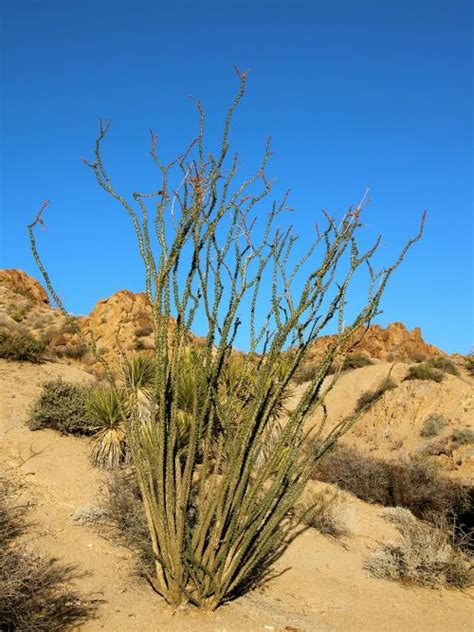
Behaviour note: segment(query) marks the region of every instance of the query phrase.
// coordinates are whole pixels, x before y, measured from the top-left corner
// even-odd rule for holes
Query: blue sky
[[[360,198],[367,184],[371,186],[371,200],[365,219],[368,238],[384,234],[381,260],[389,261],[407,237],[415,233],[422,210],[429,210],[426,232],[396,274],[386,294],[379,324],[401,319],[408,327],[421,326],[425,339],[450,352],[467,353],[473,344],[472,95],[472,3],[453,0],[439,1],[227,2],[36,1],[4,0],[0,3],[2,71],[1,188],[0,265],[39,275],[29,249],[26,227],[43,199],[50,198],[46,231],[39,236],[39,246],[56,287],[72,313],[87,313],[98,300],[122,288],[143,290],[143,274],[126,215],[99,187],[80,157],[91,156],[99,114],[114,121],[106,148],[106,160],[118,188],[125,193],[153,188],[155,175],[148,154],[148,131],[152,126],[159,133],[162,155],[168,159],[179,153],[196,133],[196,115],[188,94],[200,98],[206,108],[211,145],[218,138],[225,109],[237,88],[232,64],[251,71],[247,94],[235,120],[231,142],[241,155],[244,170],[255,166],[266,137],[272,135],[275,154],[270,171],[277,179],[277,189],[290,187],[294,229],[305,239],[321,208],[340,213]]]

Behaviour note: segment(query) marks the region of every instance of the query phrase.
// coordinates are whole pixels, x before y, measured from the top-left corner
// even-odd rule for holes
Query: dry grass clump
[[[1,330],[0,333],[0,358],[13,361],[27,361],[33,363],[41,363],[43,360],[43,356],[45,349],[44,343],[35,339],[27,333],[23,333],[12,331]]]
[[[432,366],[432,364],[427,362],[423,362],[409,367],[409,370],[404,380],[422,380],[426,381],[430,380],[440,383],[444,378],[444,373],[440,370]]]
[[[60,357],[65,357],[71,359],[81,359],[86,354],[88,350],[86,345],[82,343],[74,344],[64,346],[61,350],[57,349],[57,355]]]
[[[25,525],[24,521],[24,517],[28,504],[19,499],[19,492],[21,486],[18,481],[8,476],[4,473],[0,471],[0,548],[2,549],[11,541],[22,533]]]
[[[341,371],[344,372],[370,365],[373,365],[373,361],[366,355],[362,353],[352,353],[345,356],[342,364]],[[297,370],[293,377],[293,380],[297,385],[311,381],[315,376],[320,368],[319,362],[314,362],[311,364],[305,364]],[[338,368],[337,364],[334,364],[330,367],[329,374],[334,374]]]
[[[324,458],[315,468],[312,478],[337,485],[342,489],[352,493],[366,502],[377,503],[387,506],[399,506],[408,509],[416,516],[422,519],[437,521],[441,520],[454,521],[460,526],[472,526],[472,490],[460,482],[448,479],[441,475],[438,468],[427,459],[414,458],[404,461],[388,462],[366,456],[354,449],[339,447]]]
[[[473,567],[470,559],[466,552],[457,547],[453,547],[443,529],[417,520],[410,512],[395,507],[386,517],[395,525],[401,537],[397,543],[382,543],[365,562],[364,566],[374,577],[411,584],[433,587],[454,587],[463,588],[471,585],[474,581]]]
[[[355,408],[355,413],[360,413],[363,409],[367,409],[373,406],[376,402],[380,400],[387,391],[395,389],[397,385],[391,378],[387,378],[374,390],[362,393],[357,402]]]
[[[93,615],[94,607],[91,600],[82,598],[67,585],[78,576],[75,567],[62,565],[57,560],[42,557],[17,543],[16,539],[25,529],[25,510],[27,506],[18,499],[18,486],[4,475],[0,475],[0,630],[7,632],[58,632],[79,625]]]
[[[45,558],[33,553],[10,547],[1,550],[0,557],[0,629],[9,632],[58,632],[83,623],[92,616],[94,609],[90,601],[84,599],[67,585],[78,577],[75,567],[60,564],[57,560]]]
[[[366,366],[373,365],[373,361],[366,355],[362,353],[353,353],[347,355],[344,360],[342,367],[343,371],[351,370],[359,368]]]
[[[318,369],[319,368],[317,364],[307,364],[309,365],[304,365],[299,368],[295,373],[292,379],[295,384],[299,385],[310,381],[314,378],[317,373]]]
[[[90,389],[63,380],[59,378],[44,383],[42,391],[40,395],[33,405],[26,423],[31,430],[50,428],[66,434],[92,435],[96,430],[95,424],[91,422],[87,409],[87,405]]]
[[[474,352],[472,352],[466,356],[464,360],[466,369],[470,375],[474,376]]]
[[[350,534],[350,518],[347,510],[347,506],[340,491],[336,489],[327,488],[321,491],[312,491],[297,509],[303,523],[317,530],[324,535],[326,535],[336,538]]]
[[[140,569],[145,572],[152,570],[154,565],[154,560],[144,506],[137,479],[133,470],[119,470],[109,473],[105,493],[100,507],[105,510],[105,517],[115,528],[126,545],[138,554]]]
[[[423,437],[432,437],[436,436],[448,425],[448,421],[443,416],[439,414],[433,413],[428,416],[423,423],[422,430],[421,428],[420,435]]]

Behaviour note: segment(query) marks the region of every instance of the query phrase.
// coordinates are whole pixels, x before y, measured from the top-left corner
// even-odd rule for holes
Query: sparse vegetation
[[[437,358],[433,358],[427,361],[427,364],[435,369],[442,371],[443,373],[447,373],[453,375],[459,375],[459,372],[454,362],[448,358],[442,357]]]
[[[310,364],[301,366],[295,373],[293,377],[293,380],[295,384],[299,385],[304,383],[309,382],[314,378],[317,373],[318,369],[318,364]]]
[[[32,430],[50,428],[65,434],[73,434],[92,435],[96,430],[95,426],[87,412],[87,402],[89,395],[89,389],[63,380],[59,378],[44,383],[41,394],[33,405],[27,420],[28,427]]]
[[[113,525],[123,540],[125,544],[137,553],[140,561],[140,570],[146,572],[152,572],[154,565],[153,553],[142,496],[136,474],[131,470],[117,470],[109,474],[102,504],[106,517]]]
[[[420,435],[423,437],[432,437],[436,436],[448,425],[448,421],[442,415],[435,413],[428,416],[423,423],[422,430],[421,428]]]
[[[0,330],[0,358],[13,361],[25,361],[33,363],[39,363],[43,361],[45,346],[42,342],[35,339],[27,333],[23,333],[12,331]]]
[[[418,364],[410,366],[409,370],[404,380],[421,380],[428,381],[428,380],[440,383],[444,378],[444,373],[438,369],[434,368],[429,362],[423,362]]]
[[[366,456],[355,450],[338,446],[317,465],[313,474],[314,479],[336,484],[342,489],[352,493],[366,502],[377,503],[386,506],[398,506],[408,509],[419,518],[436,522],[442,520],[456,522],[459,527],[472,525],[464,525],[465,521],[472,521],[472,493],[467,486],[459,482],[441,476],[438,468],[427,459],[413,458],[405,461],[388,462]]]
[[[149,324],[147,323],[136,328],[135,331],[135,335],[137,338],[144,337],[151,335],[153,332],[153,327],[151,323]]]
[[[350,530],[348,515],[342,495],[337,489],[330,489],[329,488],[319,491],[314,491],[308,495],[298,508],[298,513],[301,515],[303,523],[317,530],[321,533],[336,538],[350,534]]]
[[[57,352],[59,357],[66,357],[72,359],[81,359],[86,354],[88,350],[86,345],[82,343],[77,343],[79,344],[65,345],[62,350]]]
[[[472,585],[474,578],[471,561],[466,552],[457,547],[453,547],[443,529],[420,521],[408,512],[401,512],[397,509],[388,516],[395,525],[400,535],[400,540],[395,543],[382,543],[379,547],[365,563],[365,567],[374,577],[411,584],[433,587],[441,586],[462,588]]]
[[[366,354],[360,353],[350,353],[345,356],[340,371],[345,372],[366,366],[373,365],[373,361]],[[298,385],[310,381],[317,374],[319,367],[319,363],[315,361],[311,364],[302,365],[295,373],[292,380]],[[333,363],[329,369],[328,374],[334,374],[337,368],[337,364]]]
[[[362,353],[349,353],[345,358],[343,362],[342,369],[344,371],[351,370],[371,365],[373,365],[373,361],[366,355]]]
[[[465,367],[469,374],[469,375],[474,376],[474,352],[469,353],[465,358]]]
[[[458,428],[452,431],[452,439],[456,444],[461,445],[470,444],[474,443],[474,431],[470,428]]]
[[[17,486],[3,474],[0,478],[0,630],[7,632],[59,632],[81,624],[93,615],[94,609],[91,601],[79,595],[68,585],[79,575],[74,567],[60,564],[57,560],[39,556],[18,543],[16,539],[25,530],[25,504],[17,498]]]
[[[397,386],[396,382],[390,378],[386,378],[375,390],[369,391],[364,392],[359,398],[356,404],[355,409],[355,413],[358,413],[365,409],[369,409],[371,407],[382,398],[387,391],[395,389]]]

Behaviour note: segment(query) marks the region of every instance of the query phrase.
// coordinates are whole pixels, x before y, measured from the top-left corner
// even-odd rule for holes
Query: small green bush
[[[452,435],[452,439],[458,444],[464,445],[465,444],[470,444],[474,443],[474,431],[469,428],[458,428],[453,431]]]
[[[446,373],[453,375],[459,375],[459,371],[453,361],[448,358],[441,357],[439,358],[430,359],[427,363],[432,367]]]
[[[33,363],[39,363],[43,361],[43,355],[45,348],[44,343],[35,339],[27,333],[11,332],[3,330],[0,333],[0,358],[13,361],[27,361]]]
[[[373,365],[373,361],[369,357],[364,354],[360,353],[355,353],[353,354],[348,354],[345,358],[342,367],[343,371],[351,370],[359,368],[370,365]]]
[[[45,383],[40,395],[34,404],[27,420],[28,427],[32,430],[50,428],[65,434],[73,434],[92,435],[96,430],[95,424],[90,419],[87,409],[87,403],[90,389],[63,380],[59,378]]]
[[[387,378],[389,379],[384,380],[379,387],[372,391],[367,391],[362,394],[357,401],[355,409],[355,413],[358,413],[364,409],[367,409],[374,405],[387,391],[395,389],[397,385],[391,378]]]
[[[436,436],[448,425],[448,421],[441,415],[434,413],[428,416],[423,423],[422,430],[421,428],[420,435],[423,437],[431,437]]]
[[[415,365],[410,366],[409,370],[404,380],[429,380],[434,381],[438,383],[444,379],[444,373],[427,362],[423,362]]]

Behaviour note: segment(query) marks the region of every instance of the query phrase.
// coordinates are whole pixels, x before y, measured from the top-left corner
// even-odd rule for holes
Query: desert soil
[[[24,478],[36,505],[30,514],[29,545],[65,562],[75,564],[84,575],[77,580],[77,587],[85,594],[91,594],[100,601],[96,618],[80,628],[85,631],[130,632],[187,631],[220,632],[260,631],[341,632],[459,631],[472,629],[474,591],[444,590],[410,588],[369,577],[363,569],[363,559],[378,541],[386,541],[395,537],[392,527],[381,517],[382,508],[364,503],[348,495],[345,509],[353,533],[337,542],[310,529],[291,545],[275,567],[277,575],[264,590],[255,591],[209,615],[192,609],[173,612],[136,573],[132,553],[97,526],[75,520],[76,513],[85,507],[96,505],[104,483],[104,473],[91,467],[89,461],[90,446],[87,440],[57,434],[48,430],[32,432],[24,424],[30,404],[38,395],[45,380],[59,375],[70,381],[85,382],[92,380],[90,375],[77,368],[53,363],[38,365],[11,363],[0,360],[0,467],[13,469]],[[367,377],[376,382],[382,374],[367,366]],[[354,396],[348,382],[345,387]]]

